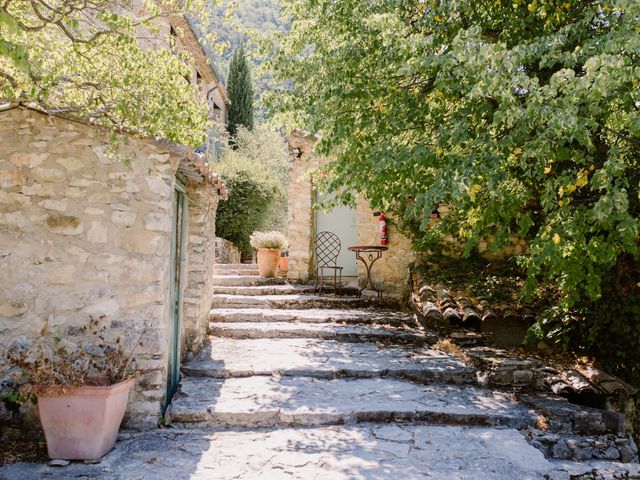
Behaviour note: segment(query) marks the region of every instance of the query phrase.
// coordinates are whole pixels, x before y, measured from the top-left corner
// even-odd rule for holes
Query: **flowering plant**
[[[254,231],[250,237],[250,243],[253,248],[257,250],[262,248],[277,249],[287,248],[288,242],[285,236],[281,233],[276,231],[266,232]]]

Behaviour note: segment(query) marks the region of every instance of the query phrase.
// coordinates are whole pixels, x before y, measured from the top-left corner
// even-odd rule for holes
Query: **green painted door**
[[[167,389],[165,399],[165,408],[170,402],[177,389],[180,379],[180,328],[182,312],[183,275],[185,243],[186,217],[186,209],[187,205],[184,185],[177,179],[174,197],[173,214],[173,227],[171,261],[170,292],[172,319],[167,384]]]

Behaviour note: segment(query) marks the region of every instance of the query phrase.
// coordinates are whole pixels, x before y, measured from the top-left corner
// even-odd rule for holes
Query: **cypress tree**
[[[230,64],[228,83],[228,92],[230,103],[229,109],[228,130],[232,138],[236,135],[239,125],[243,125],[251,131],[254,125],[253,99],[254,93],[250,69],[245,54],[242,43],[233,53]]]

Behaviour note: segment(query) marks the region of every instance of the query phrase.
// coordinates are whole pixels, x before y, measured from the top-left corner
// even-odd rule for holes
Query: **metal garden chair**
[[[315,285],[315,291],[322,293],[324,286],[324,269],[333,270],[333,287],[336,294],[342,282],[342,273],[343,267],[337,266],[337,259],[341,249],[341,242],[338,236],[332,232],[324,231],[317,234],[314,241],[316,270]]]

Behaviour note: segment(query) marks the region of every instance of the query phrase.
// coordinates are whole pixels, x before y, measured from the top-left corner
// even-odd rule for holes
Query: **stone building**
[[[181,51],[187,51],[192,59],[192,70],[190,83],[197,84],[209,104],[209,117],[214,126],[220,125],[227,126],[229,99],[226,90],[223,77],[212,61],[213,53],[208,51],[199,41],[199,37],[194,19],[180,15],[176,15],[158,21],[165,27],[159,32],[165,34],[160,36],[165,39],[168,32],[172,43],[171,48]]]
[[[13,345],[28,346],[44,327],[61,334],[72,345],[83,341],[81,329],[92,318],[104,318],[111,334],[131,343],[144,331],[144,342],[136,354],[140,374],[131,395],[126,419],[130,426],[154,426],[178,385],[180,361],[200,350],[206,338],[215,260],[215,218],[218,201],[227,195],[223,185],[201,156],[186,147],[121,131],[116,149],[105,131],[81,119],[51,115],[25,105],[0,105],[0,299],[0,390],[8,372],[3,350]],[[223,140],[229,102],[223,80],[199,40],[194,20],[182,16],[158,17],[158,33],[140,32],[140,43],[146,49],[167,48],[188,53],[193,71],[187,80],[198,85],[209,106],[211,129],[207,149],[215,150]]]
[[[343,275],[347,277],[357,276],[361,283],[365,274],[363,265],[355,260],[355,254],[347,250],[350,245],[380,245],[378,218],[365,199],[360,197],[354,207],[338,207],[329,212],[317,211],[312,207],[319,198],[308,172],[329,161],[314,154],[313,149],[318,138],[295,131],[287,137],[290,153],[289,176],[289,211],[288,215],[289,241],[289,265],[288,278],[293,281],[305,283],[314,278],[315,270],[313,247],[316,234],[326,230],[331,231],[339,236],[342,245],[338,264],[344,268]],[[383,289],[385,296],[394,297],[401,296],[406,286],[407,271],[409,264],[415,260],[410,240],[395,227],[392,218],[387,220],[388,236],[388,250],[373,268],[373,279],[376,286]]]
[[[205,339],[212,292],[211,282],[215,260],[215,214],[218,200],[225,195],[224,186],[202,159],[187,148],[123,133],[128,139],[110,156],[108,135],[97,127],[72,119],[53,116],[17,105],[4,108],[0,113],[0,325],[0,339],[3,346],[26,345],[45,327],[63,333],[69,342],[81,339],[80,328],[92,318],[105,317],[111,332],[129,341],[145,330],[144,341],[136,357],[141,371],[130,399],[128,417],[130,425],[155,425],[164,403],[170,398],[177,383],[180,359],[200,349]],[[0,379],[7,373],[0,360]]]

